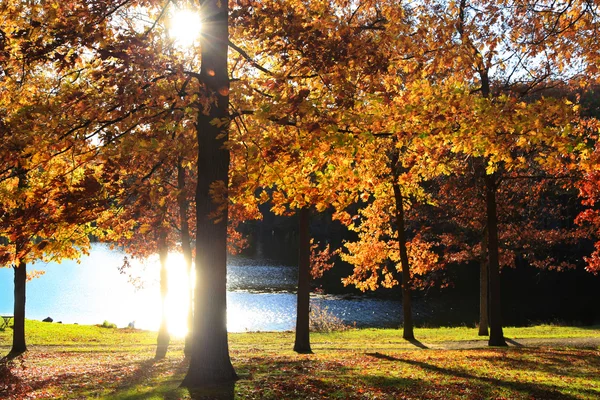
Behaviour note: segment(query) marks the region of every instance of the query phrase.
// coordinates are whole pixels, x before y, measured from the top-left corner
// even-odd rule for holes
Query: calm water
[[[160,299],[158,282],[159,268],[157,259],[149,260],[143,264],[135,262],[129,274],[121,274],[117,268],[123,263],[124,252],[109,249],[106,245],[94,245],[90,255],[82,258],[79,264],[73,260],[47,264],[37,263],[29,266],[29,270],[43,270],[46,274],[27,283],[27,297],[26,314],[29,319],[42,319],[49,316],[64,323],[97,324],[107,320],[123,327],[134,321],[137,328],[158,329],[160,310]],[[295,267],[276,265],[263,261],[232,257],[228,261],[228,328],[230,332],[270,330],[294,330],[296,301],[295,292],[297,271]],[[363,298],[348,298],[332,296],[312,296],[311,303],[323,307],[346,323],[355,323],[359,326],[397,326],[401,321],[401,305],[398,301]],[[174,335],[184,335],[188,300],[186,275],[182,257],[172,253],[168,260],[170,293],[167,300],[170,317],[169,328]],[[13,269],[0,267],[0,314],[12,314],[13,304]],[[133,277],[144,283],[140,289],[131,283]]]

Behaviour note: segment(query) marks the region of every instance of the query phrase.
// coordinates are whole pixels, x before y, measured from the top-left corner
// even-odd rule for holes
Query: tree
[[[229,112],[229,79],[227,62],[228,42],[228,3],[219,1],[207,0],[201,4],[201,12],[209,22],[203,25],[200,79],[208,99],[203,110],[198,113],[196,129],[198,144],[198,181],[196,195],[196,219],[197,223],[196,254],[196,283],[192,350],[189,370],[181,385],[191,388],[229,383],[236,380],[237,376],[230,361],[227,337],[226,318],[226,259],[227,243],[229,150],[222,145],[227,141],[230,117]]]
[[[44,170],[32,170],[23,165],[17,177],[3,181],[0,185],[0,190],[4,196],[0,210],[0,235],[3,239],[0,245],[0,259],[2,265],[12,265],[15,272],[15,288],[13,345],[11,351],[11,355],[17,355],[27,350],[25,338],[25,317],[27,265],[40,261],[59,261],[64,258],[77,258],[89,249],[88,233],[91,229],[90,224],[95,213],[106,204],[97,169],[86,167],[74,167],[70,160],[54,158],[51,163],[46,164]]]
[[[357,179],[352,170],[355,146],[361,143],[356,137],[362,130],[355,128],[361,116],[353,109],[370,87],[371,81],[362,79],[364,70],[375,72],[386,68],[375,44],[377,35],[369,33],[369,23],[378,24],[372,7],[360,12],[345,9],[339,14],[337,1],[317,1],[304,4],[272,2],[257,4],[261,12],[249,12],[254,5],[244,4],[234,11],[235,27],[244,33],[243,42],[248,52],[234,46],[239,57],[235,65],[240,66],[240,90],[236,91],[236,125],[241,128],[233,141],[239,141],[239,155],[233,158],[252,160],[244,163],[245,171],[250,167],[250,192],[258,191],[261,203],[270,198],[275,213],[289,215],[297,211],[300,220],[299,277],[297,318],[295,350],[305,352],[310,351],[308,315],[309,305],[308,264],[310,249],[307,230],[308,209],[314,207],[318,212],[333,206],[340,214],[358,195]],[[289,16],[284,24],[279,23],[281,14]],[[268,70],[257,61],[269,63]],[[243,75],[246,68],[254,72]],[[348,44],[355,45],[350,51]]]
[[[24,11],[18,8],[6,10],[6,28],[11,30],[13,34],[3,34],[4,53],[1,63],[3,89],[0,93],[0,107],[4,110],[0,120],[1,132],[0,155],[4,163],[0,171],[0,260],[1,266],[12,265],[15,270],[15,326],[11,354],[20,354],[26,350],[25,333],[25,314],[27,265],[39,260],[60,260],[64,258],[77,258],[89,248],[88,232],[95,213],[106,204],[102,188],[102,167],[90,162],[89,145],[85,140],[80,140],[69,127],[77,121],[74,105],[80,86],[80,82],[70,82],[61,71],[75,61],[60,58],[56,62],[52,57],[60,54],[61,48],[45,49],[48,39],[35,23],[28,35],[19,35]],[[31,43],[36,40],[41,49],[39,54],[32,49]],[[32,12],[29,17],[35,20],[36,14]]]
[[[500,318],[501,308],[498,270],[497,191],[503,168],[510,170],[518,169],[520,160],[514,153],[516,149],[537,150],[539,163],[544,164],[552,163],[550,154],[570,154],[579,143],[568,124],[572,115],[569,105],[558,101],[546,108],[538,108],[538,116],[528,113],[542,103],[554,103],[549,98],[541,98],[526,106],[525,96],[537,90],[544,89],[572,80],[578,71],[570,67],[574,56],[582,53],[569,39],[573,24],[589,11],[587,6],[580,7],[555,3],[539,5],[526,1],[504,4],[485,1],[463,1],[452,3],[429,1],[412,8],[417,18],[420,46],[409,53],[411,58],[417,60],[425,76],[429,76],[424,86],[452,87],[457,84],[468,88],[468,95],[476,98],[476,102],[469,105],[468,100],[446,103],[451,98],[458,100],[456,93],[448,92],[426,106],[437,111],[430,116],[447,124],[446,128],[433,132],[427,126],[426,119],[420,119],[418,128],[437,140],[439,146],[449,146],[452,152],[465,154],[480,159],[477,163],[485,186],[487,214],[486,225],[490,287],[490,345],[504,345]],[[519,104],[527,112],[517,111],[518,118],[504,120],[506,111],[515,107],[501,108],[511,104]],[[480,113],[478,117],[462,119],[462,115],[475,111]],[[452,112],[443,117],[447,106],[451,107]],[[501,118],[505,121],[504,125],[496,124]],[[547,28],[560,25],[558,30]],[[511,140],[522,135],[527,137]]]
[[[164,104],[171,99],[164,96],[154,96],[157,83],[177,74],[169,72],[159,75],[152,71],[166,71],[162,58],[156,57],[161,44],[151,33],[151,26],[142,36],[138,30],[140,25],[114,23],[116,17],[121,22],[127,18],[131,6],[146,7],[151,15],[154,2],[106,2],[94,5],[52,1],[37,3],[11,3],[1,8],[3,26],[0,32],[0,64],[3,89],[0,93],[0,105],[4,112],[1,122],[3,139],[0,152],[6,163],[0,171],[0,185],[5,185],[1,193],[11,199],[3,213],[3,234],[8,235],[2,252],[5,259],[23,267],[18,274],[18,294],[17,333],[22,337],[25,263],[36,258],[49,259],[73,258],[90,247],[85,233],[89,224],[107,204],[102,184],[113,179],[115,170],[102,168],[95,156],[102,152],[103,147],[159,116],[166,114]],[[24,341],[20,340],[18,348],[25,349]],[[150,68],[152,62],[163,68]],[[16,217],[20,222],[7,221]],[[79,196],[80,191],[88,197]]]

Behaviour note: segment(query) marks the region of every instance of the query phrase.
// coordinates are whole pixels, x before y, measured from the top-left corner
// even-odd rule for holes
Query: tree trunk
[[[168,248],[166,242],[166,234],[161,233],[158,242],[158,248],[161,268],[160,271],[160,280],[161,302],[161,322],[158,334],[156,354],[155,355],[155,359],[163,359],[166,355],[170,340],[170,336],[168,330],[167,317],[166,300],[168,292],[168,275],[167,266]]]
[[[400,187],[397,181],[397,173],[393,183],[393,188],[396,206],[396,221],[401,264],[402,270],[402,292],[403,314],[403,338],[407,340],[414,340],[414,327],[412,317],[411,292],[411,288],[410,269],[407,250],[407,246],[402,195]]]
[[[490,346],[506,346],[502,328],[501,315],[500,279],[499,266],[499,252],[498,225],[496,195],[497,185],[494,173],[493,175],[484,175],[484,179],[486,188],[486,205],[488,236],[489,284],[489,298],[490,302],[489,313],[490,336],[488,342]]]
[[[209,94],[215,98],[207,110],[201,109],[198,115],[196,130],[198,143],[198,181],[196,195],[197,236],[195,265],[196,271],[196,281],[192,351],[189,369],[181,385],[190,388],[203,388],[229,384],[237,379],[229,354],[226,321],[227,321],[226,296],[227,222],[229,151],[223,145],[228,140],[229,118],[229,78],[227,68],[228,34],[228,2],[219,0],[207,0],[202,3],[201,15],[207,16],[207,20],[203,25],[200,78]],[[222,189],[218,193],[224,195],[219,201],[213,201],[211,187]]]
[[[477,158],[478,168],[480,170],[485,181],[486,190],[487,224],[488,236],[487,240],[488,252],[488,272],[489,307],[485,307],[489,312],[488,316],[490,331],[489,345],[506,346],[503,335],[500,314],[501,309],[500,296],[499,273],[498,246],[498,225],[496,205],[496,179],[495,174],[491,175],[487,175],[483,158]],[[463,43],[471,47],[475,52],[478,57],[477,68],[480,79],[481,86],[480,90],[482,97],[489,98],[491,93],[489,74],[489,68],[484,63],[480,62],[482,60],[481,55],[473,44],[464,28],[465,19],[468,14],[466,0],[461,0],[459,7],[459,17],[457,28]],[[484,311],[481,301],[480,303],[480,318]],[[480,329],[479,334],[482,335],[482,324],[480,320]],[[481,276],[484,272],[484,267],[482,263],[481,268]],[[483,290],[484,284],[480,283],[480,290]],[[483,300],[483,294],[481,293],[480,301]],[[482,282],[483,276],[479,280]]]
[[[26,263],[23,259],[24,242],[22,238],[16,239],[16,255],[14,270],[14,302],[13,344],[10,353],[12,357],[23,353],[27,351],[25,336],[26,293],[27,272]],[[19,165],[17,169],[18,177],[18,189],[24,189],[28,186],[26,170]]]
[[[408,258],[403,201],[402,191],[398,182],[401,166],[399,158],[399,151],[396,147],[393,151],[391,159],[391,168],[393,180],[392,184],[394,195],[396,210],[395,220],[396,218],[397,235],[402,272],[402,281],[401,285],[402,289],[403,321],[403,338],[407,340],[415,340],[414,333],[414,328],[412,316],[411,289],[410,267]]]
[[[25,316],[26,294],[26,284],[27,278],[26,263],[22,261],[18,261],[18,266],[14,266],[14,315],[13,338],[12,348],[10,352],[11,356],[15,356],[23,353],[27,351],[25,336]]]
[[[488,287],[489,283],[488,276],[487,247],[487,227],[483,233],[481,241],[480,268],[480,308],[479,329],[478,336],[489,336],[488,327]]]
[[[310,278],[310,243],[309,224],[310,220],[309,215],[310,213],[308,207],[304,207],[299,210],[299,246],[298,269],[297,309],[294,351],[298,353],[312,353],[310,342],[309,320],[310,308],[310,290],[309,286]]]
[[[188,331],[185,339],[184,352],[185,357],[189,357],[191,354],[193,321],[193,296],[192,273],[192,261],[191,240],[188,221],[188,214],[189,204],[186,195],[186,185],[185,170],[182,165],[182,160],[180,159],[177,166],[178,193],[177,200],[178,200],[181,235],[182,251],[187,269],[189,297],[188,320],[187,325]]]

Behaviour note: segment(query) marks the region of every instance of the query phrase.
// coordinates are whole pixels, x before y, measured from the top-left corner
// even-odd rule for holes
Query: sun
[[[184,48],[191,47],[198,38],[199,38],[201,30],[201,21],[200,16],[197,12],[187,9],[178,9],[172,13],[169,23],[169,28],[168,32],[170,37],[174,40],[177,46]]]

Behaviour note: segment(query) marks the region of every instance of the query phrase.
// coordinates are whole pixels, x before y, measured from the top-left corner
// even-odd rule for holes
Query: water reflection
[[[35,264],[29,269],[39,269],[47,271],[45,275],[28,283],[27,312],[28,318],[40,320],[48,316],[65,323],[100,324],[105,320],[115,323],[122,328],[135,321],[136,328],[157,330],[160,322],[160,311],[159,266],[158,257],[148,259],[144,263],[134,262],[126,274],[120,274],[117,267],[122,264],[124,254],[119,251],[111,250],[105,245],[95,245],[89,256],[82,258],[80,264],[72,261],[65,261],[61,264]],[[228,331],[233,332],[271,330],[293,330],[295,325],[295,283],[297,271],[295,267],[281,266],[240,258],[230,258],[228,269]],[[348,324],[356,322],[358,326],[397,326],[401,320],[401,307],[397,301],[362,298],[349,298],[330,296],[311,297],[311,303],[327,308],[333,314]],[[167,300],[169,330],[175,336],[182,336],[186,333],[189,296],[187,272],[183,258],[180,254],[170,254],[168,259],[169,293]],[[0,313],[12,314],[12,281],[13,271],[9,268],[0,268]],[[144,285],[137,290],[130,282],[130,278],[138,278]],[[417,313],[423,314],[416,305]]]

